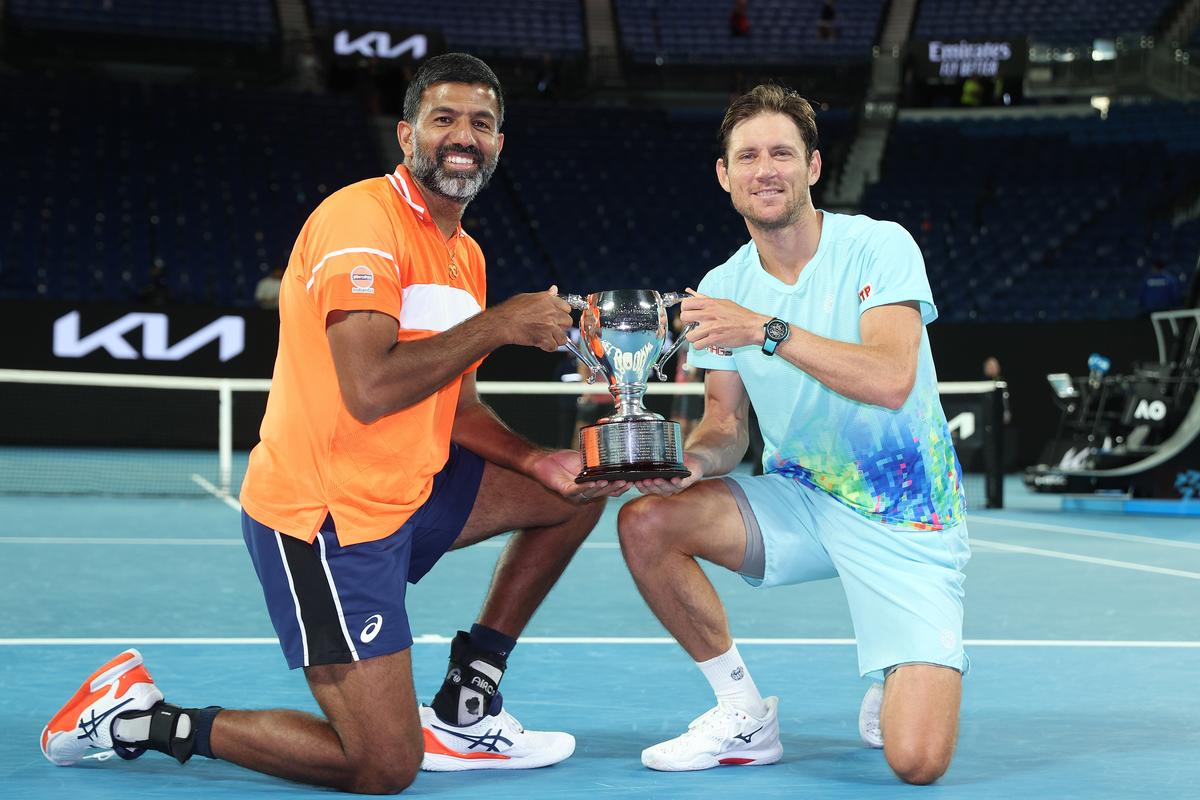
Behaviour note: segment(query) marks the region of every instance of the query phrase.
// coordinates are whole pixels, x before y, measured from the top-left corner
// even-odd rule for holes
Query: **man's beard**
[[[451,201],[465,204],[471,201],[488,183],[496,168],[498,161],[498,152],[489,161],[477,147],[452,144],[445,145],[437,150],[435,155],[430,156],[420,142],[414,139],[413,155],[408,159],[408,168],[416,180],[429,190]],[[474,159],[477,165],[475,172],[467,174],[458,174],[443,167],[446,157],[452,153],[464,155]]]
[[[766,231],[778,230],[789,227],[801,218],[808,201],[806,197],[799,197],[785,207],[784,212],[776,217],[765,219],[753,215],[749,201],[746,208],[739,208],[737,203],[732,202],[732,195],[731,202],[737,212],[756,228]]]

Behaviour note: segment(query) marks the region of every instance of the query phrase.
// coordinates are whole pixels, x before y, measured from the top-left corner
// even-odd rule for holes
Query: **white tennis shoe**
[[[421,769],[429,771],[457,771],[487,769],[528,769],[548,766],[564,760],[573,754],[576,744],[574,737],[569,733],[528,731],[513,716],[503,709],[496,715],[486,716],[473,725],[461,727],[443,723],[430,706],[421,706],[420,715],[424,738],[424,754]]]
[[[163,696],[146,669],[139,651],[130,648],[106,663],[89,676],[77,691],[46,725],[41,734],[41,749],[47,759],[59,766],[69,766],[83,759],[92,749],[109,750],[113,748],[111,727],[118,714],[133,711],[146,711],[163,700]],[[136,757],[141,751],[126,748],[124,758]]]
[[[642,763],[649,768],[662,771],[684,771],[701,770],[719,766],[767,765],[779,761],[783,752],[778,721],[778,697],[773,696],[765,699],[766,711],[762,718],[755,718],[742,711],[718,705],[693,721],[683,735],[642,750]]]
[[[883,696],[883,684],[873,681],[867,691],[861,703],[859,718],[859,731],[862,741],[871,748],[883,748],[883,740],[880,722],[880,715]]]

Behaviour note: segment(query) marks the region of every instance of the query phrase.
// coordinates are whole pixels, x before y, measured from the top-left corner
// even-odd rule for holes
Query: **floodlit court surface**
[[[1055,498],[1029,495],[1010,478],[1007,509],[970,516],[973,557],[967,569],[966,636],[973,667],[966,681],[958,753],[948,774],[935,787],[905,787],[891,775],[880,752],[862,747],[857,734],[857,707],[867,684],[858,678],[849,617],[838,580],[759,592],[719,569],[710,571],[731,615],[734,633],[761,689],[780,696],[785,758],[775,766],[661,775],[640,766],[640,749],[676,734],[713,703],[710,689],[682,650],[668,639],[637,593],[617,550],[615,501],[530,626],[512,658],[503,688],[507,707],[530,728],[569,730],[579,740],[575,756],[558,766],[527,772],[423,774],[406,794],[435,797],[527,798],[588,796],[857,798],[1200,798],[1200,520],[1062,513]],[[0,798],[268,798],[331,796],[329,792],[258,775],[225,763],[196,758],[183,767],[155,752],[133,762],[90,760],[75,768],[55,768],[40,755],[37,737],[48,718],[96,667],[127,646],[137,645],[169,701],[186,706],[316,708],[300,672],[289,672],[277,647],[232,505],[214,498],[176,500],[0,497]],[[502,541],[449,554],[409,595],[418,694],[428,701],[444,673],[449,637],[474,619]]]

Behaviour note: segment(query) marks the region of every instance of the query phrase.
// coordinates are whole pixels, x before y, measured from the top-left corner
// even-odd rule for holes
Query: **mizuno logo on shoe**
[[[381,614],[375,614],[368,618],[365,625],[360,634],[360,641],[367,645],[375,639],[382,627],[383,622],[383,618]]]
[[[91,719],[79,718],[78,727],[82,732],[78,739],[88,739],[96,742],[96,735],[102,722],[125,706],[132,702],[134,698],[129,698],[100,715],[96,715],[94,708],[91,711]]]
[[[503,729],[499,729],[493,734],[491,730],[480,736],[476,736],[434,725],[436,730],[453,735],[469,743],[467,750],[473,750],[478,747],[490,752],[500,752],[497,743],[502,743],[506,746],[511,746],[514,742],[503,735]]]
[[[747,734],[738,734],[733,737],[742,741],[747,744],[750,744],[753,737],[764,728],[761,727]]]

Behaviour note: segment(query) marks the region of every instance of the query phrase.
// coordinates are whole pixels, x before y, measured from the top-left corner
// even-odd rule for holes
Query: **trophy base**
[[[576,479],[577,483],[601,480],[610,481],[622,480],[631,481],[659,478],[687,477],[692,473],[683,466],[683,456],[679,423],[661,419],[638,419],[612,422],[603,422],[583,428],[580,433],[580,450],[584,468]]]
[[[689,470],[665,463],[643,463],[608,467],[599,467],[588,469],[584,469],[576,479],[576,483],[582,483],[596,481],[607,481],[611,482],[621,480],[630,482],[660,478],[666,480],[676,477],[687,477],[692,474]]]

